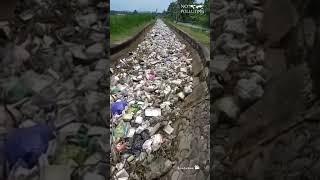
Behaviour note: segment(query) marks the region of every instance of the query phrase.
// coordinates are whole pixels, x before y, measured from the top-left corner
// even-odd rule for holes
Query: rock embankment
[[[213,42],[215,44],[212,50],[217,55],[221,54],[230,57],[230,53],[241,59],[242,52],[247,52],[243,43],[239,43],[245,39],[248,43],[252,43],[258,48],[263,47],[255,57],[265,54],[262,63],[257,66],[250,67],[251,56],[244,56],[246,63],[234,66],[225,60],[218,64],[214,63],[217,58],[213,58],[211,65],[216,69],[220,69],[220,73],[211,85],[211,90],[214,94],[214,89],[226,92],[233,92],[233,97],[223,97],[224,100],[219,99],[214,102],[217,126],[213,127],[215,140],[211,159],[213,170],[218,179],[234,178],[243,179],[319,179],[319,154],[317,150],[319,139],[318,133],[319,121],[319,104],[318,100],[319,94],[319,62],[315,60],[319,58],[318,47],[318,26],[319,12],[315,10],[319,5],[318,1],[265,0],[267,1],[240,1],[236,2],[222,1],[217,1],[211,4],[212,8],[216,10],[211,14],[212,26],[214,30]],[[243,67],[235,72],[246,74],[249,66],[252,71],[250,74],[257,74],[261,75],[238,80],[233,82],[233,73],[227,73],[230,67]],[[240,53],[231,49],[243,48]],[[228,37],[226,41],[221,41],[223,36]],[[227,34],[234,31],[232,38]],[[251,34],[245,34],[251,29]],[[215,85],[217,80],[221,85]],[[227,10],[233,7],[234,11]]]

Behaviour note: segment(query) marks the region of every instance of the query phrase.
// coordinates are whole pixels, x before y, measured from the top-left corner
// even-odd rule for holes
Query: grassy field
[[[172,24],[176,27],[183,31],[193,38],[197,40],[201,43],[205,45],[206,47],[210,48],[210,32],[204,31],[203,30],[190,27],[175,23],[169,20],[166,20],[167,22]]]
[[[155,20],[155,17],[151,14],[127,14],[125,15],[111,15],[110,18],[110,32],[111,44],[116,43],[123,41],[139,32],[146,25],[150,22]]]

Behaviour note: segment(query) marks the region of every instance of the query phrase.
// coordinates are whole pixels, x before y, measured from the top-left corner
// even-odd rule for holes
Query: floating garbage
[[[174,130],[171,126],[172,125],[167,124],[169,125],[165,126],[165,128],[163,129],[166,133],[170,135],[171,134],[172,134]]]
[[[126,137],[130,137],[128,138],[133,137],[134,133],[135,135],[136,129],[134,128],[130,128],[128,131],[128,132]]]
[[[116,147],[116,151],[120,153],[126,151],[127,149],[128,148],[126,143],[122,142],[121,142],[117,144]]]
[[[113,115],[121,115],[125,109],[127,105],[127,102],[120,100],[112,104],[111,110]]]
[[[143,143],[147,140],[150,139],[150,135],[148,131],[149,130],[145,130],[143,131],[139,134],[134,134],[133,139],[133,141],[131,147],[131,152],[134,154],[139,154],[141,151],[143,147]]]
[[[117,169],[120,170],[124,168],[124,163],[117,163],[116,166]]]
[[[124,137],[127,131],[127,124],[124,122],[120,122],[114,130],[114,134],[113,135],[116,141],[117,140],[121,138]]]
[[[5,144],[5,150],[7,159],[11,168],[20,158],[24,161],[25,168],[30,168],[34,167],[37,163],[40,156],[47,151],[48,146],[50,140],[54,138],[54,128],[47,125],[37,125],[32,127],[15,129],[7,134],[7,140]]]
[[[145,109],[145,116],[147,116],[152,117],[161,116],[161,109],[159,108],[148,108],[150,109]]]
[[[184,93],[182,92],[180,92],[177,94],[180,99],[184,99],[185,97]]]
[[[189,86],[185,86],[184,88],[184,92],[185,94],[189,94],[192,93],[192,88],[190,84]]]
[[[152,70],[146,73],[146,78],[149,80],[155,80],[156,76],[155,72]]]
[[[140,124],[143,122],[143,117],[139,116],[137,116],[135,120],[135,123]]]
[[[128,162],[132,162],[134,160],[135,156],[131,155],[132,156],[129,156],[127,160]]]
[[[158,123],[152,127],[149,127],[150,134],[153,135],[158,131],[161,126],[161,123]]]
[[[152,144],[152,149],[153,151],[157,151],[161,146],[161,145],[163,142],[163,136],[160,134],[154,134],[156,135],[152,136],[153,143]]]
[[[117,87],[113,87],[112,89],[111,87],[111,94],[116,94],[122,91]]]
[[[123,119],[127,121],[130,121],[133,117],[134,114],[132,113],[127,113],[123,115]]]
[[[116,176],[118,179],[122,178],[122,180],[130,178],[129,177],[129,175],[125,169],[123,169],[119,171],[116,175]]]
[[[153,139],[149,139],[145,141],[142,147],[143,147],[144,151],[145,149],[147,153],[153,152],[152,151],[152,147]]]

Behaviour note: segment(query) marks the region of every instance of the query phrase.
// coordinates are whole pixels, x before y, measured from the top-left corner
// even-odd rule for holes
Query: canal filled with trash
[[[176,130],[172,124],[173,124],[181,110],[179,106],[184,99],[191,93],[193,88],[192,65],[192,60],[191,55],[186,47],[162,20],[158,19],[155,24],[135,50],[129,53],[127,57],[119,60],[115,67],[111,68],[111,85],[110,89],[111,93],[110,101],[112,115],[110,124],[112,129],[111,140],[111,165],[112,179],[153,179],[161,176],[173,166],[174,162],[172,152],[172,142],[175,138]],[[160,172],[155,168],[148,169],[149,165],[156,159],[157,163],[161,164]]]

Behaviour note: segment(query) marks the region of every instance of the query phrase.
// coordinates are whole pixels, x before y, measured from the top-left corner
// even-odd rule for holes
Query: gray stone
[[[96,14],[94,13],[89,13],[91,14],[81,15],[77,16],[76,19],[79,25],[84,28],[88,28],[92,25],[97,22],[97,18],[98,18]]]
[[[96,167],[96,172],[101,175],[103,176],[107,176],[110,171],[109,168],[110,170],[110,165],[104,162],[100,162]]]
[[[53,79],[51,77],[43,75],[38,74],[31,70],[25,72],[22,77],[22,80],[25,85],[32,90],[37,93],[40,93],[40,91],[49,86],[53,81]]]
[[[262,24],[262,27],[263,33],[268,35],[267,39],[271,42],[270,43],[279,41],[281,38],[289,32],[291,28],[295,26],[298,21],[298,14],[296,9],[293,4],[290,0],[284,0],[280,1],[276,0],[270,0],[265,2],[264,9],[264,16]]]
[[[317,32],[317,28],[316,24],[313,19],[309,18],[305,18],[307,19],[304,19],[303,24],[304,33],[305,41],[306,45],[310,48],[312,48],[314,45],[316,33]]]
[[[173,172],[171,178],[171,180],[179,180],[180,172],[177,170]]]
[[[221,157],[224,157],[225,153],[225,151],[223,147],[223,146],[218,145],[213,147],[212,146],[212,150],[214,154],[214,157],[215,155],[217,158]],[[220,156],[218,157],[217,156]]]
[[[182,136],[180,136],[179,144],[178,148],[180,152],[181,150],[181,153],[184,149],[185,150],[188,152],[191,150],[192,134],[185,134]],[[184,154],[183,152],[182,156]],[[186,153],[189,154],[191,153]]]
[[[196,179],[204,179],[202,180],[206,179],[206,177],[203,171],[202,170],[198,170],[200,171],[196,174]]]
[[[24,103],[22,107],[21,106],[20,110],[22,113],[23,114],[27,117],[29,118],[33,118],[34,115],[40,110],[39,107],[38,107],[34,105],[33,105],[31,101],[27,101],[29,102]]]
[[[86,165],[94,165],[98,164],[99,161],[103,160],[103,158],[100,153],[96,153],[92,155],[87,158],[84,163]]]
[[[210,64],[210,69],[212,72],[221,73],[227,70],[227,68],[228,68],[231,61],[231,59],[224,55],[218,55],[213,57],[213,61]]]
[[[12,121],[12,120],[10,116],[6,110],[5,110],[4,106],[0,106],[0,126],[4,127],[7,123],[11,123],[7,121]]]
[[[106,35],[103,33],[95,32],[93,32],[91,33],[89,38],[94,41],[97,42],[104,42],[106,39]]]
[[[301,170],[305,168],[307,168],[311,165],[313,160],[310,159],[306,157],[301,157],[303,158],[295,159],[291,164],[290,162],[289,170],[292,172],[296,172]]]
[[[314,174],[319,176],[320,174],[320,161],[318,161],[320,160],[316,161],[314,165],[310,168],[311,172],[314,173]]]
[[[252,8],[258,5],[259,3],[259,1],[255,0],[243,0],[243,1],[247,7]]]
[[[226,115],[227,118],[231,120],[235,120],[238,118],[240,111],[240,109],[237,104],[234,98],[232,97],[225,97],[218,99],[214,104],[214,109],[219,115],[217,116],[220,116],[221,113],[225,115]],[[219,122],[221,120],[220,117],[218,117]]]
[[[257,65],[251,68],[251,69],[256,72],[259,73],[265,68],[261,65]]]
[[[72,105],[68,105],[70,106],[67,106],[63,108],[61,108],[58,110],[57,119],[55,122],[56,127],[59,127],[63,125],[77,120],[77,115],[73,106]]]
[[[94,112],[98,111],[104,107],[106,103],[106,98],[103,98],[106,96],[102,93],[99,93],[95,91],[90,91],[86,96],[86,102],[87,102],[85,106],[86,106],[86,111],[89,112]]]
[[[77,0],[78,3],[76,4],[79,5],[81,7],[87,7],[89,4],[89,0]]]
[[[168,172],[171,168],[173,164],[170,160],[160,157],[155,160],[149,165],[150,171],[146,172],[145,176],[147,180],[148,179],[156,179],[160,177],[164,174]]]
[[[99,174],[93,173],[86,173],[83,178],[83,180],[105,180],[105,177]]]
[[[104,59],[102,59],[98,61],[96,65],[95,70],[100,71],[106,71],[108,63],[108,60]]]
[[[250,44],[246,42],[241,42],[237,39],[233,39],[229,41],[225,41],[227,42],[222,46],[222,48],[227,55],[232,56],[236,56],[238,52],[243,50],[249,46],[250,46]]]
[[[316,106],[307,111],[306,115],[305,113],[305,118],[309,120],[320,120],[320,107]]]
[[[8,79],[7,80],[6,78],[4,82],[1,82],[1,86],[7,94],[9,103],[14,103],[19,101],[28,96],[32,94],[32,89],[26,86],[22,80],[14,77]]]
[[[264,78],[257,73],[251,73],[249,78],[251,82],[252,81],[255,82],[257,84],[264,85],[266,81]]]
[[[99,143],[102,150],[105,150],[103,151],[109,153],[110,149],[110,135],[108,134],[107,134],[103,135],[103,136],[99,138]]]
[[[84,52],[84,46],[82,45],[73,45],[69,48],[73,56],[74,57],[78,59],[85,60],[89,59],[88,58],[86,54]]]
[[[71,180],[72,169],[67,166],[59,165],[52,165],[45,167],[44,178],[43,180]]]
[[[69,124],[65,126],[59,130],[59,136],[61,139],[65,139],[67,137],[65,136],[72,135],[76,135],[78,131],[82,125],[82,123],[73,123]]]
[[[88,74],[82,79],[81,83],[78,88],[80,90],[96,90],[97,88],[97,83],[103,75],[103,73],[99,71],[93,71]]]
[[[120,179],[120,178],[124,178],[125,179],[129,178],[129,174],[127,173],[125,169],[120,170],[118,173],[117,171],[116,177]]]
[[[24,45],[20,46],[15,46],[13,47],[12,56],[10,56],[14,59],[12,59],[16,64],[17,65],[19,66],[20,65],[31,57],[30,53],[25,49],[26,48],[22,46]],[[8,58],[7,56],[6,58]]]
[[[193,92],[188,96],[186,97],[185,101],[186,105],[194,103],[200,100],[201,100],[202,97],[206,97],[203,95],[207,95],[209,93],[208,89],[207,84],[206,82],[201,82],[200,84],[193,88]]]
[[[226,20],[224,25],[225,29],[226,32],[231,33],[243,35],[245,35],[247,31],[246,26],[243,21],[244,21],[242,17],[241,19],[236,19]]]
[[[202,61],[201,63],[201,59],[194,59],[196,60],[192,61],[192,71],[194,76],[198,76],[199,72],[200,74],[201,72],[202,71],[204,67]]]
[[[248,173],[249,179],[263,180],[265,176],[264,175],[264,163],[261,158],[260,159],[259,157],[255,159],[253,163],[252,168],[250,171],[252,173]]]
[[[240,99],[241,104],[242,104],[245,106],[250,104],[254,102],[263,96],[264,92],[263,88],[255,82],[252,80],[242,79],[240,80],[239,80],[235,89],[235,93]]]
[[[89,57],[95,58],[100,56],[104,54],[103,53],[105,49],[105,48],[102,43],[98,43],[94,44],[90,46],[86,49],[86,53],[88,56]]]
[[[32,127],[36,125],[37,125],[37,123],[31,120],[27,120],[23,122],[19,125],[19,128],[25,128]]]
[[[224,92],[224,87],[216,80],[212,78],[211,79],[212,81],[210,83],[210,91],[211,95],[215,98],[222,96]]]
[[[97,126],[93,126],[89,128],[88,135],[91,136],[103,136],[101,135],[107,134],[109,133],[109,129],[102,127]]]
[[[47,71],[49,75],[50,75],[57,80],[61,79],[60,78],[59,74],[52,69],[50,67]]]

